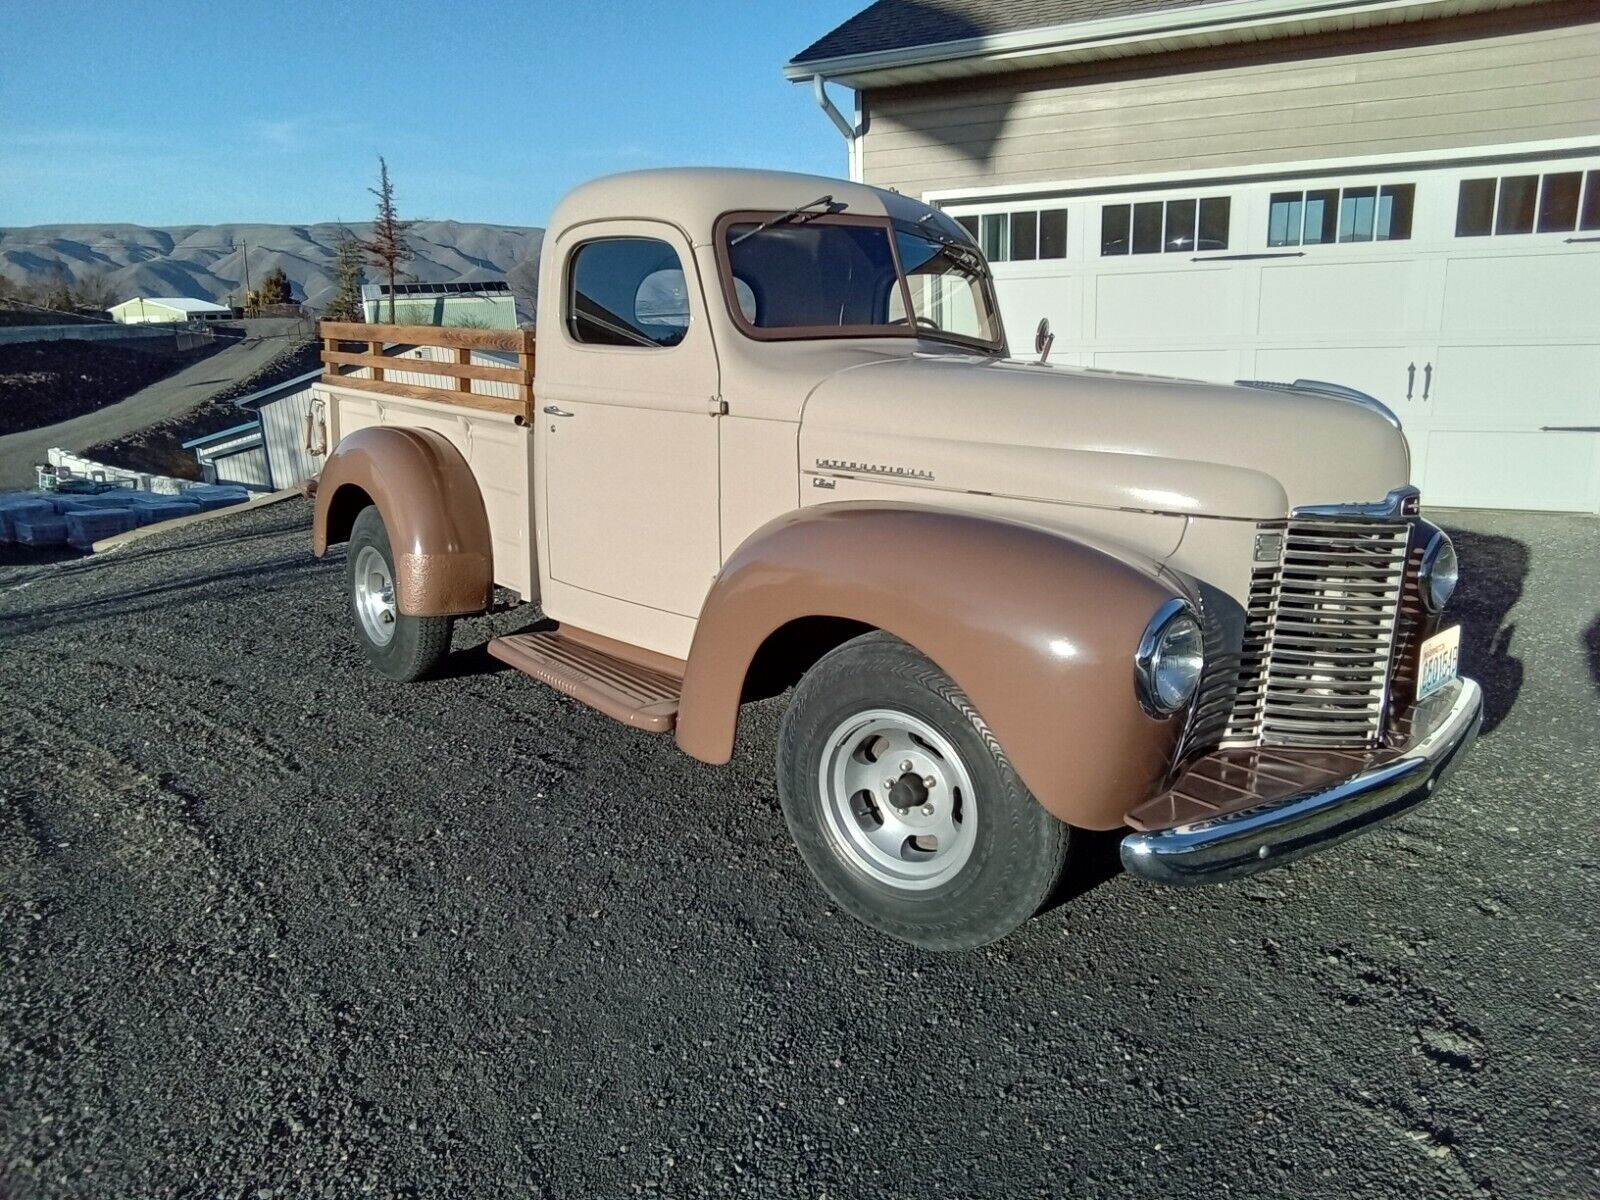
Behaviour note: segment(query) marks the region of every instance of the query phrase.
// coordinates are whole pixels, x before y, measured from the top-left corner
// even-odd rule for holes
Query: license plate
[[[1460,639],[1460,627],[1456,626],[1442,631],[1426,640],[1421,647],[1417,691],[1417,698],[1419,702],[1441,689],[1457,677],[1459,665]]]

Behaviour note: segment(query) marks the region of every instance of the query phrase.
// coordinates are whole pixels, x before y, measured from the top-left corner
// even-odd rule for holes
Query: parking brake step
[[[651,732],[670,732],[675,728],[682,684],[679,678],[562,635],[558,630],[511,635],[491,640],[487,651],[494,657],[556,689],[632,727]]]

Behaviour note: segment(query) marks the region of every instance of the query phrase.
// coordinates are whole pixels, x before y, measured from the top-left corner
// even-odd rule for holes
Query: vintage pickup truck
[[[1359,396],[1211,384],[1052,366],[1009,356],[986,263],[961,226],[940,211],[895,193],[818,177],[734,170],[675,170],[618,175],[577,188],[554,211],[540,265],[537,334],[424,327],[327,324],[316,431],[334,447],[315,490],[314,553],[345,542],[354,631],[373,667],[395,681],[423,678],[450,648],[453,621],[514,601],[538,606],[525,632],[492,640],[491,654],[635,729],[674,734],[683,751],[710,764],[730,760],[742,704],[792,689],[776,752],[779,801],[802,858],[837,903],[880,930],[930,948],[972,947],[998,939],[1029,918],[1062,882],[1075,830],[1124,830],[1122,861],[1132,875],[1167,883],[1231,879],[1333,844],[1426,799],[1477,735],[1482,693],[1456,671],[1460,631],[1440,626],[1458,572],[1449,537],[1421,517],[1404,435],[1388,412]]]

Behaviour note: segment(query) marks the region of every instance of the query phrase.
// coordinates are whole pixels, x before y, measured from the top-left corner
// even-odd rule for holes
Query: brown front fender
[[[841,504],[814,507],[785,516],[756,531],[728,560],[703,608],[687,664],[676,735],[685,752],[710,763],[731,758],[740,699],[752,661],[771,635],[804,618],[829,617],[888,631],[926,654],[964,690],[1034,795],[1058,818],[1083,828],[1115,829],[1132,806],[1153,794],[1167,770],[1182,718],[1153,719],[1140,707],[1135,686],[1135,654],[1151,616],[1178,592],[1151,567],[1048,530],[954,511],[889,504]]]
[[[347,540],[356,515],[368,503],[378,506],[395,556],[396,602],[401,613],[418,616],[462,615],[486,611],[492,601],[493,565],[489,525],[479,488],[467,462],[451,443],[436,431],[373,425],[345,436],[327,460],[318,481],[313,527],[313,553],[322,557],[329,544]]]

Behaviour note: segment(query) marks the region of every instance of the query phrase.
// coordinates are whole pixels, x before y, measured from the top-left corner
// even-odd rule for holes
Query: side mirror
[[[1050,329],[1049,319],[1045,317],[1039,321],[1036,331],[1035,342],[1035,349],[1039,356],[1038,362],[1042,364],[1046,362],[1054,341],[1054,336]]]

